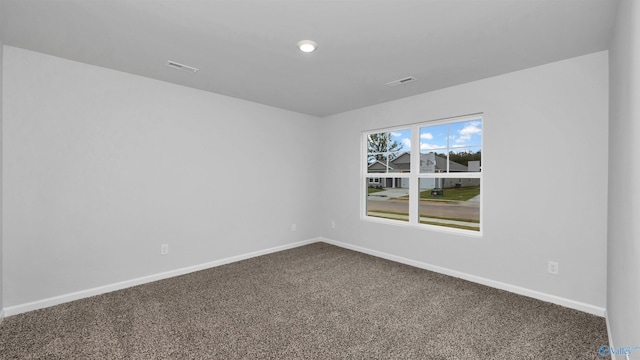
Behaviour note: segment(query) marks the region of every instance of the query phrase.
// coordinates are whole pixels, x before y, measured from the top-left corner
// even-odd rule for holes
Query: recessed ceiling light
[[[309,53],[315,51],[317,47],[317,43],[313,41],[309,40],[303,40],[299,42],[298,43],[297,45],[301,52]]]

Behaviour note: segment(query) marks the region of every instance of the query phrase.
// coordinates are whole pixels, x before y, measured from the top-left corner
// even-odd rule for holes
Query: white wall
[[[538,292],[593,307],[596,313],[604,312],[606,280],[608,99],[608,52],[601,52],[340,114],[325,119],[324,137],[333,139],[325,151],[323,207],[325,220],[324,237],[359,247]],[[361,131],[474,113],[484,112],[483,187],[484,234],[482,238],[369,222],[360,220],[359,185]],[[559,261],[559,276],[546,273],[548,260]],[[329,227],[331,219],[337,221],[335,230]]]
[[[318,207],[314,206],[320,186],[316,164],[320,156],[317,118],[11,47],[4,47],[4,175],[4,308],[256,251],[316,237],[320,231],[317,225]],[[160,246],[169,243],[170,255],[160,256]],[[291,232],[291,223],[297,223],[297,232]]]
[[[304,240],[318,236],[547,294],[595,308],[605,307],[607,214],[608,80],[607,52],[593,54],[320,119],[15,48],[4,47],[3,189],[4,193],[4,308]],[[360,221],[359,215],[360,136],[361,131],[484,111],[484,237],[478,238]],[[558,277],[545,273],[548,259],[561,263]],[[159,256],[159,245],[168,242],[171,255]],[[298,232],[290,232],[291,223],[297,223]],[[336,220],[336,229],[330,229],[330,220]]]
[[[617,23],[610,52],[610,100],[609,181],[608,272],[608,284],[607,309],[612,340],[615,347],[632,346],[640,346],[640,220],[640,212],[638,207],[640,203],[640,161],[638,157],[640,153],[640,68],[640,26],[637,21],[640,17],[640,2],[633,0],[622,0],[619,5]],[[640,351],[636,350],[632,355],[632,359],[640,359]]]

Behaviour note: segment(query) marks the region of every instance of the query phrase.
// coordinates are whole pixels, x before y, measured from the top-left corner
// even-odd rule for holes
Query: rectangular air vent
[[[167,66],[171,67],[172,68],[188,72],[194,73],[198,71],[199,69],[172,61],[170,60],[167,61]]]
[[[412,76],[410,76],[405,78],[404,78],[386,83],[385,85],[390,86],[388,87],[393,87],[411,82],[416,81],[416,78]]]

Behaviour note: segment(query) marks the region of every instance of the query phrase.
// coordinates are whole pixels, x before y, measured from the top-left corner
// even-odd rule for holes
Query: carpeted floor
[[[321,243],[317,243],[219,267],[6,318],[0,325],[0,358],[7,359],[606,359],[598,355],[599,346],[608,344],[605,322],[603,318],[521,296]]]

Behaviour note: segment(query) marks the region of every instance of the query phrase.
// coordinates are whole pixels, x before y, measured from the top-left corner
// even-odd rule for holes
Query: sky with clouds
[[[475,120],[420,127],[420,146],[421,152],[426,153],[433,151],[440,153],[449,151],[464,151],[475,152],[481,149],[482,123],[479,119]],[[391,132],[392,139],[403,145],[401,152],[410,151],[411,147],[411,131],[407,129]]]

